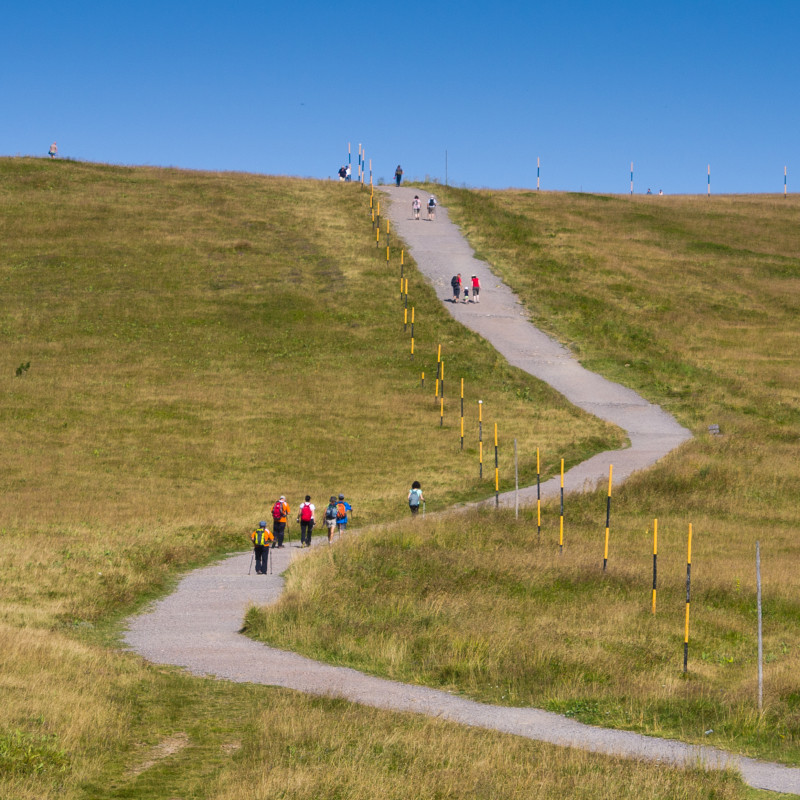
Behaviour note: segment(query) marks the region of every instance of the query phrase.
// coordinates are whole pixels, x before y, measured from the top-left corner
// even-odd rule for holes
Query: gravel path
[[[441,691],[372,677],[351,669],[328,665],[257,643],[239,634],[247,606],[275,603],[284,588],[282,574],[294,557],[305,555],[296,545],[274,551],[273,576],[248,575],[251,552],[235,554],[217,564],[186,575],[172,595],[156,603],[149,611],[130,620],[124,643],[151,662],[181,666],[196,675],[284,687],[318,695],[333,696],[384,709],[422,713],[473,726],[502,731],[559,745],[677,765],[729,766],[740,770],[746,783],[758,788],[800,794],[800,769],[748,759],[713,748],[594,727],[539,709],[501,707],[482,704]],[[607,479],[609,462],[614,464],[615,483],[649,465],[691,436],[660,409],[629,391],[583,370],[565,349],[534,329],[511,292],[492,276],[486,264],[474,260],[468,246],[440,206],[435,223],[409,219],[414,189],[393,189],[389,190],[394,203],[389,212],[395,230],[404,238],[420,268],[436,288],[443,287],[442,298],[449,298],[449,279],[456,271],[465,276],[479,274],[483,286],[481,304],[448,306],[455,317],[487,338],[509,361],[550,382],[577,405],[626,429],[632,446],[626,450],[602,454],[567,472],[564,484],[576,489]],[[561,481],[542,483],[543,496],[557,492]],[[325,535],[320,535],[313,544],[325,546]],[[512,492],[502,502],[513,503]]]

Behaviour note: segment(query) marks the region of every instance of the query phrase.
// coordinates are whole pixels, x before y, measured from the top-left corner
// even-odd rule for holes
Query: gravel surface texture
[[[716,749],[586,725],[560,715],[532,708],[514,708],[482,704],[442,691],[373,677],[348,668],[327,665],[255,642],[240,634],[244,614],[250,605],[262,606],[277,601],[283,589],[282,574],[294,558],[309,552],[293,545],[272,551],[274,575],[248,574],[251,552],[235,554],[214,565],[185,575],[174,593],[153,605],[147,612],[130,619],[124,638],[126,645],[153,663],[181,666],[196,675],[284,687],[318,695],[337,697],[379,708],[427,714],[472,726],[497,730],[551,743],[608,754],[681,765],[704,764],[711,768],[734,767],[752,787],[800,794],[800,769],[745,758]],[[406,241],[419,267],[447,301],[450,277],[459,271],[463,276],[479,275],[483,286],[480,305],[447,304],[453,316],[488,339],[510,362],[549,382],[577,405],[627,430],[632,446],[622,451],[600,454],[566,473],[564,484],[577,491],[608,478],[608,465],[613,462],[615,483],[651,464],[691,436],[666,413],[629,391],[584,370],[566,350],[533,327],[513,294],[494,277],[485,263],[477,261],[457,228],[448,221],[446,209],[439,207],[436,222],[411,220],[410,208],[415,189],[391,188],[390,217],[396,232]],[[557,493],[561,485],[558,479],[542,485],[543,493]],[[326,534],[320,534],[311,547],[327,546]],[[501,497],[504,503],[513,505],[513,492]]]

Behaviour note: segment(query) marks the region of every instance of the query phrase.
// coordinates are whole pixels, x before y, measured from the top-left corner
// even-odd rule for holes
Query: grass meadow
[[[394,526],[292,567],[285,598],[273,609],[251,612],[247,620],[253,635],[334,662],[495,702],[541,706],[589,722],[715,745],[793,764],[800,764],[800,503],[798,360],[800,292],[800,197],[619,197],[553,193],[469,191],[435,187],[478,251],[519,294],[537,324],[571,347],[586,366],[631,387],[667,409],[695,433],[695,438],[652,468],[613,490],[608,572],[601,573],[607,489],[567,497],[564,555],[558,555],[558,503],[545,504],[541,541],[537,536],[535,510],[520,515],[484,511]],[[764,712],[757,711],[755,541],[761,542],[764,609]],[[693,526],[689,671],[682,675],[688,524]],[[653,519],[659,527],[658,613],[651,614]],[[711,424],[720,425],[720,437],[707,433]]]
[[[308,492],[321,505],[332,492],[345,491],[361,525],[402,518],[410,480],[422,480],[430,511],[492,494],[492,480],[477,481],[477,452],[458,449],[458,421],[450,411],[442,428],[429,386],[420,391],[419,372],[432,373],[438,343],[452,378],[464,377],[469,409],[484,400],[484,423],[497,421],[508,442],[517,436],[523,454],[542,446],[546,473],[622,441],[620,432],[581,413],[539,382],[507,366],[486,344],[451,321],[432,291],[411,271],[410,300],[416,309],[417,358],[410,362],[395,271],[375,249],[366,193],[355,185],[231,174],[212,174],[31,159],[0,159],[0,446],[2,450],[0,509],[0,798],[37,798],[432,797],[539,796],[618,797],[633,785],[643,797],[743,797],[737,778],[606,759],[443,724],[270,689],[193,679],[176,670],[154,667],[119,649],[118,628],[123,617],[169,589],[180,572],[248,544],[247,534],[281,493],[294,505]],[[509,447],[500,461],[506,489],[511,476]],[[530,481],[536,462],[529,456],[520,466]]]

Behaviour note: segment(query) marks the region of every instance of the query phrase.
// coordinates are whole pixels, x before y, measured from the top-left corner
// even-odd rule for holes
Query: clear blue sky
[[[91,161],[323,177],[334,176],[352,142],[354,164],[360,142],[373,162],[373,177],[389,179],[400,162],[408,178],[445,177],[445,151],[450,183],[494,187],[536,187],[536,159],[540,156],[542,189],[628,193],[632,160],[636,192],[705,193],[709,162],[713,192],[783,192],[783,165],[789,166],[789,191],[800,190],[800,59],[797,46],[800,17],[799,0],[636,2],[450,2],[316,3],[309,0],[117,3],[76,1],[72,3],[17,3],[4,7],[0,29],[0,155],[44,155],[54,139],[62,156]]]

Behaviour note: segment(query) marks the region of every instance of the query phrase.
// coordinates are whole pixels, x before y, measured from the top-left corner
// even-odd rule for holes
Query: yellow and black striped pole
[[[690,593],[691,571],[691,556],[692,534],[692,523],[689,524],[688,540],[687,563],[686,594],[685,623],[684,648],[683,670],[684,674],[687,673],[688,665],[689,620],[690,618]]]
[[[540,482],[540,456],[539,449],[537,446],[537,542],[540,541],[541,533],[541,505]]]
[[[483,465],[482,438],[482,400],[478,400],[479,410],[479,478],[482,479]]]
[[[415,340],[412,334],[410,345],[411,349],[410,353],[412,361],[414,357],[414,344]]]
[[[609,478],[606,515],[605,539],[603,565],[603,570],[605,573],[607,567],[609,538],[610,522],[611,492],[612,486],[612,479],[613,465],[609,465]]]
[[[387,243],[386,252],[386,258],[387,264],[389,263],[390,259],[390,248],[388,244]]]
[[[559,541],[559,554],[563,553],[563,543],[564,521],[564,460],[562,457],[561,462],[560,495],[560,518]]]
[[[376,229],[376,248],[380,246],[380,229],[378,226]]]
[[[657,581],[657,519],[654,519],[653,553],[653,574],[652,597],[652,614],[655,615],[656,611]]]
[[[424,389],[425,378],[425,374],[423,370],[421,373],[421,388]]]
[[[495,472],[496,507],[499,507],[499,476],[498,453],[498,435],[497,422],[494,425],[494,438]]]
[[[407,332],[408,316],[408,311],[407,307],[405,308],[404,309],[404,332]]]
[[[441,365],[441,344],[439,344],[437,351],[437,365],[435,385],[435,392],[434,397],[435,401],[439,398],[439,381]]]
[[[416,308],[412,307],[411,312],[411,335],[412,339],[414,338],[414,334],[415,314],[415,309]]]
[[[440,400],[440,427],[443,427],[444,409],[444,398],[443,394]]]
[[[461,378],[460,408],[460,448],[463,452],[464,442],[464,379]]]
[[[443,401],[444,397],[445,391],[444,386],[445,386],[444,381],[444,362],[445,361],[441,360],[440,365],[440,396]]]
[[[407,308],[408,300],[408,279],[406,276],[405,281],[405,305]]]

